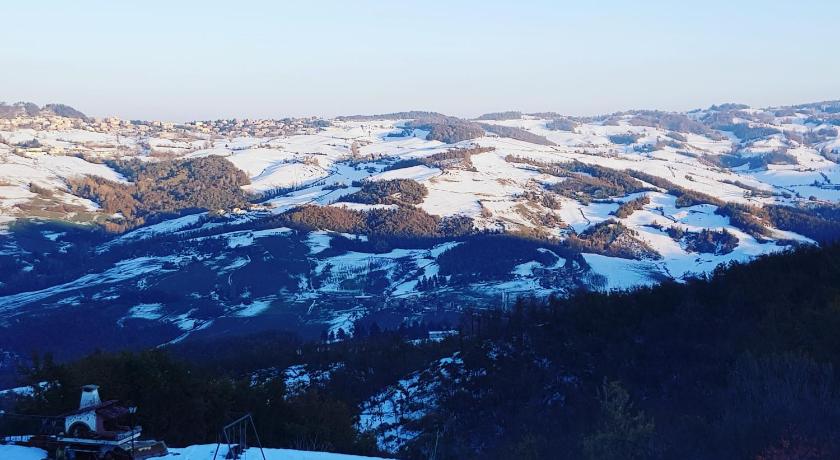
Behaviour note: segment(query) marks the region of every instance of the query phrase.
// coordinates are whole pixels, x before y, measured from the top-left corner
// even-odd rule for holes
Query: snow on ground
[[[0,459],[7,460],[42,460],[48,457],[46,451],[37,448],[12,445],[6,445],[0,444]]]
[[[229,248],[235,248],[253,245],[256,239],[267,237],[289,234],[293,230],[283,227],[278,228],[252,231],[244,231],[232,232],[221,235],[227,238]]]
[[[559,212],[561,219],[572,227],[577,233],[581,233],[587,228],[593,225],[612,218],[611,214],[619,207],[619,203],[599,203],[593,202],[588,205],[584,205],[575,200],[567,199],[562,199],[562,206]]]
[[[367,179],[373,181],[400,179],[413,179],[419,181],[423,181],[439,175],[443,172],[439,169],[423,165],[419,165],[406,168],[392,170],[372,175]]]
[[[219,273],[228,273],[237,269],[245,266],[251,262],[250,256],[246,256],[244,257],[238,257],[220,269]]]
[[[190,331],[195,329],[201,322],[197,320],[190,317],[190,315],[196,310],[191,310],[186,312],[179,315],[175,315],[166,318],[166,321],[173,324],[183,331]]]
[[[352,210],[361,211],[367,211],[375,209],[396,209],[399,207],[396,205],[390,204],[369,204],[349,202],[339,202],[331,204],[331,206],[340,207]]]
[[[351,251],[332,257],[316,260],[317,265],[313,271],[315,276],[328,275],[321,283],[320,292],[332,292],[355,291],[355,287],[348,288],[345,283],[349,280],[361,279],[367,276],[370,272],[384,270],[391,282],[390,294],[394,296],[402,296],[416,293],[415,289],[418,281],[422,276],[429,277],[437,274],[438,267],[435,259],[445,251],[459,244],[458,242],[449,242],[439,244],[430,249],[395,249],[386,253],[375,254]]]
[[[273,213],[281,213],[294,207],[309,204],[329,205],[335,202],[343,196],[356,192],[360,188],[351,186],[353,182],[362,180],[370,175],[369,168],[379,171],[374,165],[365,163],[352,165],[345,163],[336,163],[331,167],[330,174],[322,180],[320,180],[314,185],[269,200],[264,203],[271,207]]]
[[[235,312],[235,316],[242,317],[251,317],[259,315],[269,309],[274,298],[267,298],[263,299],[257,299],[252,301],[248,304],[241,305]]]
[[[836,186],[840,183],[840,165],[821,158],[822,162],[816,165],[806,168],[796,165],[769,165],[766,170],[746,171],[745,175],[763,183],[770,184],[782,191],[798,194],[805,199],[814,196],[821,200],[840,202],[840,187]]]
[[[403,445],[420,434],[406,427],[404,423],[418,420],[427,414],[437,403],[435,391],[443,379],[454,378],[463,362],[457,355],[444,358],[434,362],[425,370],[413,373],[361,404],[361,414],[357,425],[360,430],[375,433],[379,448],[388,452],[396,452]]]
[[[313,231],[309,233],[306,241],[308,246],[310,247],[310,254],[317,254],[329,248],[330,248],[332,238],[329,232],[323,231]]]
[[[133,242],[139,240],[151,238],[158,235],[172,233],[197,224],[206,216],[206,213],[193,214],[167,220],[130,231],[107,243],[100,249],[106,249],[112,245]]]
[[[104,164],[91,163],[80,158],[71,156],[51,155],[44,154],[32,157],[27,157],[14,154],[4,154],[0,159],[0,179],[9,182],[24,184],[34,182],[53,188],[63,188],[65,179],[87,175],[96,176],[116,182],[126,182],[125,178],[120,174]]]
[[[303,364],[290,366],[283,371],[285,391],[284,398],[288,399],[301,394],[307,390],[311,385],[319,385],[327,383],[330,379],[333,372],[343,367],[344,363],[333,363],[326,369],[309,369],[308,366]]]
[[[612,268],[617,271],[610,276],[617,279],[607,288],[625,288],[632,285],[631,280],[648,270],[654,280],[663,275],[677,279],[711,271],[720,264],[734,261],[743,262],[762,254],[784,250],[785,246],[777,246],[772,242],[760,243],[752,237],[732,225],[727,217],[716,214],[717,207],[710,205],[699,205],[681,208],[676,207],[676,197],[662,193],[652,192],[645,194],[650,198],[650,203],[621,222],[638,232],[638,238],[648,244],[662,256],[661,261],[632,263],[613,260],[612,266],[606,266],[607,261],[593,260],[599,268],[595,273],[608,274]],[[701,254],[688,252],[665,232],[652,227],[653,224],[665,228],[674,226],[687,231],[698,232],[704,229],[709,229],[718,231],[725,230],[738,238],[738,247],[730,254]],[[790,232],[778,232],[778,237],[786,239],[792,237],[806,243],[812,242]],[[591,255],[586,255],[588,263]]]
[[[337,340],[341,330],[349,337],[353,335],[353,326],[355,321],[362,318],[366,313],[364,308],[360,307],[356,307],[345,310],[341,310],[332,312],[332,318],[329,322],[328,327],[328,332],[334,335]]]
[[[133,307],[129,310],[127,315],[118,320],[118,324],[122,325],[126,319],[134,319],[155,320],[163,317],[162,310],[163,305],[159,303],[150,303],[148,304],[140,304]]]
[[[262,192],[271,190],[276,188],[295,187],[305,183],[312,182],[325,177],[328,175],[328,171],[318,165],[296,162],[278,162],[266,168],[256,175],[251,178],[251,184],[244,186],[243,189],[253,192]]]
[[[439,270],[439,266],[436,259],[443,253],[457,246],[462,243],[456,242],[448,242],[439,244],[427,251],[415,251],[411,256],[413,269],[401,278],[396,280],[392,283],[393,289],[390,296],[397,297],[410,296],[420,294],[417,290],[417,286],[421,278],[429,278],[438,274]]]
[[[310,374],[305,365],[301,364],[291,366],[284,370],[284,382],[286,394],[283,396],[287,397],[301,393],[311,384],[312,379]]]
[[[628,289],[638,286],[651,285],[655,283],[657,279],[664,276],[657,264],[651,261],[641,261],[617,258],[594,254],[584,253],[583,257],[590,266],[593,273],[600,276],[598,280],[589,280],[593,288],[604,290]]]
[[[447,170],[443,174],[434,176],[423,181],[429,192],[421,206],[427,213],[445,216],[461,214],[476,217],[480,215],[483,202],[510,201],[525,190],[523,183],[536,176],[537,172],[513,167],[503,159],[505,152],[495,151],[471,156],[471,160],[476,171],[471,171],[456,169]]]
[[[364,431],[382,431],[376,438],[380,448],[394,453],[405,443],[415,438],[420,433],[406,428],[402,423],[406,420],[418,420],[426,413],[421,409],[411,406],[420,386],[420,373],[399,381],[394,385],[364,404],[359,423],[360,428]]]
[[[262,460],[264,454],[266,460],[361,460],[378,458],[323,452],[318,452],[269,448],[262,449],[251,447],[243,455],[243,460]],[[207,444],[205,445],[196,445],[183,448],[169,448],[169,454],[161,457],[153,457],[157,460],[213,460],[218,446],[217,444]],[[36,448],[10,445],[0,445],[0,460],[42,460],[47,456],[45,451]],[[218,458],[224,458],[228,450],[227,446],[220,446]]]
[[[23,387],[9,388],[11,389],[0,390],[0,397],[9,395],[24,396],[30,397],[34,395],[34,390],[33,386],[21,386]],[[47,386],[43,382],[42,387]]]
[[[93,163],[73,156],[53,155],[42,154],[30,157],[3,151],[0,151],[0,223],[22,216],[26,218],[27,214],[17,209],[17,206],[40,197],[29,189],[33,185],[49,190],[52,195],[44,197],[49,203],[59,204],[64,203],[82,207],[86,210],[95,212],[98,208],[96,204],[88,200],[73,196],[67,193],[67,181],[72,178],[87,176],[96,176],[116,182],[126,182],[124,177],[106,165]],[[73,216],[68,212],[68,218]]]
[[[4,223],[14,221],[17,213],[16,209],[17,205],[25,203],[38,195],[29,190],[29,185],[4,185],[0,186],[0,229]]]
[[[164,271],[163,264],[170,263],[176,264],[181,260],[181,256],[169,256],[167,257],[140,257],[117,262],[115,266],[101,273],[88,274],[70,282],[36,291],[26,292],[0,297],[0,313],[7,315],[20,307],[55,295],[89,287],[106,285],[133,278],[137,278],[150,273]]]

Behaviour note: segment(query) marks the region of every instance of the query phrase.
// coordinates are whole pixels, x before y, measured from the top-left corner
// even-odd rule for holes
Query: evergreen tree
[[[600,420],[598,430],[583,439],[583,449],[588,458],[595,460],[625,460],[649,458],[651,450],[650,441],[654,431],[654,423],[643,412],[635,410],[628,393],[618,382],[604,382],[599,392],[600,406]]]

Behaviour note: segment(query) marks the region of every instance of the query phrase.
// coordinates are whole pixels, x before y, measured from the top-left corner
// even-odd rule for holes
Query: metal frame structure
[[[266,460],[261,442],[252,417],[249,412],[243,416],[229,423],[222,428],[220,435],[220,439],[212,460],[216,460],[221,446],[223,443],[227,445],[228,451],[224,458],[230,460],[242,460],[248,447],[248,443],[247,439],[249,426],[254,435],[263,460]]]

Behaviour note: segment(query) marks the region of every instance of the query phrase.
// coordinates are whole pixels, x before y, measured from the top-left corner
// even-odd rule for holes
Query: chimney
[[[89,407],[96,406],[101,403],[97,385],[85,385],[82,389],[80,404],[79,408],[82,409]]]

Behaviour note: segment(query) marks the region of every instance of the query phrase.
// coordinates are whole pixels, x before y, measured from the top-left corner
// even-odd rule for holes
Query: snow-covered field
[[[492,210],[493,218],[485,218],[485,225],[528,225],[512,209],[523,192],[556,179],[504,160],[508,155],[548,163],[576,161],[619,169],[634,169],[665,178],[678,185],[734,202],[759,204],[813,199],[836,202],[840,199],[840,167],[826,157],[840,145],[836,138],[812,144],[800,143],[782,133],[745,144],[729,133],[716,139],[688,132],[679,135],[686,140],[678,144],[665,143],[673,134],[667,129],[633,125],[629,114],[608,125],[601,121],[582,122],[573,132],[549,130],[546,126],[552,120],[532,117],[490,123],[521,129],[546,138],[557,145],[542,145],[491,135],[452,145],[422,138],[423,132],[407,137],[388,137],[399,129],[402,120],[356,121],[336,121],[317,132],[270,138],[204,139],[200,147],[181,153],[186,158],[214,155],[225,157],[250,177],[251,183],[244,189],[257,193],[280,188],[319,184],[271,202],[280,211],[304,203],[329,204],[352,190],[327,190],[323,187],[364,179],[375,180],[410,178],[425,184],[430,192],[420,207],[429,212],[441,216],[462,214],[479,217],[483,209]],[[7,219],[21,216],[14,205],[34,198],[28,186],[32,183],[64,193],[66,178],[82,175],[93,175],[116,181],[126,180],[104,164],[91,163],[76,156],[30,153],[14,146],[21,141],[36,139],[44,145],[78,148],[107,157],[118,140],[106,133],[23,129],[16,131],[0,131],[5,143],[0,145],[0,215]],[[473,145],[497,150],[472,157],[473,170],[436,168],[422,165],[382,172],[384,161],[426,157],[450,148]],[[702,156],[717,157],[739,149],[747,156],[783,150],[797,161],[793,164],[772,164],[760,169],[721,168],[697,159]],[[800,120],[778,117],[771,126],[799,133],[832,129],[827,125],[808,125]],[[580,232],[579,211],[572,203],[561,215]],[[746,196],[741,184],[770,192],[779,192],[779,196]],[[138,145],[142,139],[125,135],[116,137],[124,148]],[[635,135],[632,144],[616,144],[610,136]],[[108,146],[98,153],[93,142]],[[123,157],[132,155],[129,150],[119,152]],[[191,133],[190,138],[201,138],[201,133]],[[370,164],[357,164],[366,159]]]

